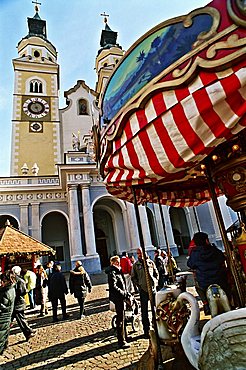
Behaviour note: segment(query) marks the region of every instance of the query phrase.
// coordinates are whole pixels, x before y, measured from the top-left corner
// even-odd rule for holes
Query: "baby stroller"
[[[132,329],[135,332],[139,331],[140,327],[139,302],[138,304],[138,302],[131,294],[128,299],[125,302],[125,326],[126,326],[131,323]],[[116,329],[116,319],[117,315],[114,315],[111,322],[114,329]],[[115,307],[114,303],[110,301],[110,310],[115,313]]]

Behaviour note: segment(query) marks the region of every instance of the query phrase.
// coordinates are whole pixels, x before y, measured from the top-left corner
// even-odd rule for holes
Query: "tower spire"
[[[109,15],[105,13],[105,11],[99,15],[104,16],[104,23],[107,24],[108,23],[108,19]]]
[[[120,47],[119,46],[117,43],[117,32],[112,31],[108,24],[108,20],[109,14],[107,14],[104,12],[100,14],[100,15],[104,17],[105,28],[106,29],[102,30],[101,36],[100,45],[102,48],[99,52],[99,54],[102,49],[109,49],[114,46]]]
[[[41,5],[41,3],[40,3],[36,0],[31,2],[34,4],[35,4],[35,10],[37,14],[39,10],[38,4],[39,5]]]
[[[33,18],[28,18],[28,24],[29,32],[28,36],[38,36],[46,39],[47,35],[46,34],[46,21],[42,20],[39,15],[38,10],[39,12],[39,6],[37,5],[41,5],[41,2],[38,2],[38,0],[35,0],[31,2],[35,5],[35,10],[36,12]]]

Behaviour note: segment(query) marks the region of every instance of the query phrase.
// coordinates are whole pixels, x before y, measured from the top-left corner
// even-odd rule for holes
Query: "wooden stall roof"
[[[48,255],[55,255],[55,250],[30,236],[26,234],[19,230],[18,230],[11,226],[6,226],[0,230],[0,256],[23,255],[27,254]]]

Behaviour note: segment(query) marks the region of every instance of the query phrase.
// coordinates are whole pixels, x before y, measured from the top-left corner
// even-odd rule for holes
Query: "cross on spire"
[[[31,2],[34,4],[35,4],[35,11],[38,12],[39,10],[38,4],[39,5],[41,5],[41,3],[40,3],[36,0]]]
[[[104,13],[99,14],[102,16],[104,16],[104,23],[107,23],[108,19],[109,18],[106,18],[110,16],[104,12]]]

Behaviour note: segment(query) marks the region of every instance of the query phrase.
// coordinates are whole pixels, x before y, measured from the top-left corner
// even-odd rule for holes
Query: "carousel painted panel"
[[[184,55],[192,51],[194,44],[202,34],[207,34],[211,29],[214,23],[213,14],[198,14],[193,17],[191,22],[183,19],[176,23],[165,26],[160,25],[156,30],[154,29],[136,44],[123,60],[111,78],[104,94],[103,103],[103,115],[102,120],[110,120],[117,115],[118,111],[144,87],[161,73],[165,69],[178,60]]]

